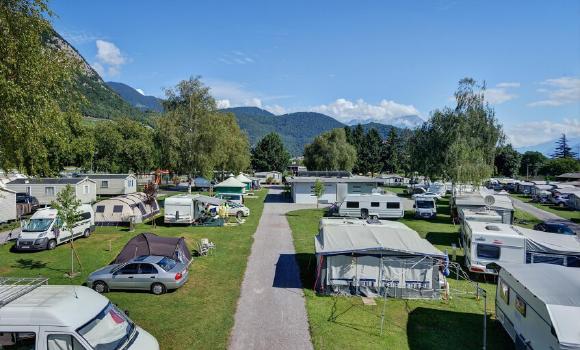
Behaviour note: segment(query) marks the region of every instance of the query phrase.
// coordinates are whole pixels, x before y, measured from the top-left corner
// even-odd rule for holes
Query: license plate
[[[21,246],[21,248],[26,249],[30,248],[30,246],[24,245],[25,246]]]

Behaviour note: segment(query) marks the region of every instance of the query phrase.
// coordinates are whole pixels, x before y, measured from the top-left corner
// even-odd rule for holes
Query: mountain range
[[[123,83],[110,81],[105,84],[119,95],[127,102],[133,106],[143,111],[163,112],[162,100],[154,96],[145,95],[139,92],[139,91],[128,85]]]
[[[554,139],[546,142],[531,146],[527,146],[516,148],[517,152],[524,153],[527,151],[537,151],[549,157],[554,153],[558,139]],[[580,136],[575,138],[567,138],[568,143],[571,148],[573,152],[580,153]]]

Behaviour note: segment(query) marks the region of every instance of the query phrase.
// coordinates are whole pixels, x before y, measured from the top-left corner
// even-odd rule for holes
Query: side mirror
[[[124,310],[124,314],[128,317],[129,317],[129,310]]]
[[[413,208],[416,208],[416,206],[417,205],[413,204]]]

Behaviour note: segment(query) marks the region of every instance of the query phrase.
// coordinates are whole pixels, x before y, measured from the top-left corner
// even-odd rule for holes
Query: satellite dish
[[[493,206],[495,203],[495,199],[493,195],[487,195],[486,197],[485,195],[484,201],[487,206]]]

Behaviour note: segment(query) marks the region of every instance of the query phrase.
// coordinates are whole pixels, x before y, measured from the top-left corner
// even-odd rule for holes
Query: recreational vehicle
[[[67,242],[78,237],[89,237],[94,230],[94,214],[91,206],[87,204],[82,204],[79,209],[79,219],[71,229],[65,226],[56,209],[46,208],[37,210],[24,225],[15,245],[15,249],[24,251],[29,250],[42,250],[46,249],[51,250],[55,248],[59,244]]]
[[[580,267],[580,242],[576,236],[558,234],[533,230],[501,223],[489,223],[465,220],[461,235],[461,243],[464,250],[466,267],[472,272],[493,274],[497,274],[497,265],[503,263],[548,263],[572,267]]]
[[[430,219],[435,218],[437,213],[437,209],[436,205],[435,198],[423,196],[415,196],[415,202],[413,206],[415,210],[415,217],[419,218],[423,218]]]
[[[46,278],[0,278],[0,349],[46,349],[50,350],[71,349],[115,349],[138,350],[159,350],[159,345],[155,338],[130,320],[125,312],[121,311],[105,297],[86,287],[80,286],[48,285]]]
[[[350,194],[345,197],[344,201],[335,205],[334,215],[345,217],[352,217],[365,219],[370,218],[402,218],[404,215],[404,210],[401,202],[401,198],[394,195],[374,193],[372,194]]]
[[[17,213],[17,196],[15,192],[0,186],[0,223],[16,220],[18,216]]]
[[[501,264],[495,298],[496,317],[507,333],[515,343],[517,349],[558,349],[563,350],[580,349],[580,334],[578,326],[580,314],[580,270],[549,264],[524,265],[518,264]]]

